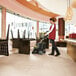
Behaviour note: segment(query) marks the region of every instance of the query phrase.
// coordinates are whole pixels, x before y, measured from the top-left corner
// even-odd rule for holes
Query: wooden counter
[[[68,39],[67,42],[67,52],[70,57],[71,55],[71,57],[76,63],[76,40]]]

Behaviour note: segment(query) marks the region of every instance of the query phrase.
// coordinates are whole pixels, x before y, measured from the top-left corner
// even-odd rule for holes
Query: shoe
[[[54,56],[59,56],[60,54],[61,53],[57,54]]]
[[[50,55],[55,55],[53,54],[49,53],[51,54],[47,54]]]

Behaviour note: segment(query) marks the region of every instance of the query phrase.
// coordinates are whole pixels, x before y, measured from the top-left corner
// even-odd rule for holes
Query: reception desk
[[[71,55],[71,57],[76,63],[76,40],[74,39],[67,39],[67,52],[70,57]]]

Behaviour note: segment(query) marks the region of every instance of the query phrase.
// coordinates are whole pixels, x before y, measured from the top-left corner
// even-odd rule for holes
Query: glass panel
[[[51,24],[47,23],[39,22],[39,32],[42,33],[49,31],[50,25]]]
[[[30,20],[28,24],[28,28],[27,29],[29,36],[29,38],[35,38],[36,40],[36,34],[37,30],[36,32],[37,28],[37,22],[32,20]]]
[[[50,24],[42,22],[39,22],[39,36],[41,39],[44,35],[44,32],[45,34],[48,30],[49,32]]]
[[[76,35],[75,37],[76,33],[76,25],[74,24],[72,24],[68,22],[67,24],[66,22],[65,29],[65,38],[71,38],[76,39]]]
[[[72,24],[66,23],[65,28],[65,36],[69,36],[69,34],[76,33],[76,25],[74,24]]]
[[[21,38],[23,38],[24,31],[25,29],[25,38],[28,38],[28,34],[30,39],[31,38],[36,38],[36,37],[35,33],[36,35],[37,25],[36,27],[37,22],[29,19],[24,18],[18,15],[12,14],[7,12],[6,15],[6,32],[8,30],[8,26],[10,23],[10,28],[9,37],[12,38],[11,31],[12,29],[13,35],[14,38],[18,38],[18,31],[19,29],[20,37]],[[7,35],[7,32],[6,33]]]

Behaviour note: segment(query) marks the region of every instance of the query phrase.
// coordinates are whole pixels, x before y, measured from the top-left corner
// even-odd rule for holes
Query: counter
[[[66,39],[67,43],[67,52],[70,57],[71,55],[71,57],[76,63],[76,39]]]

